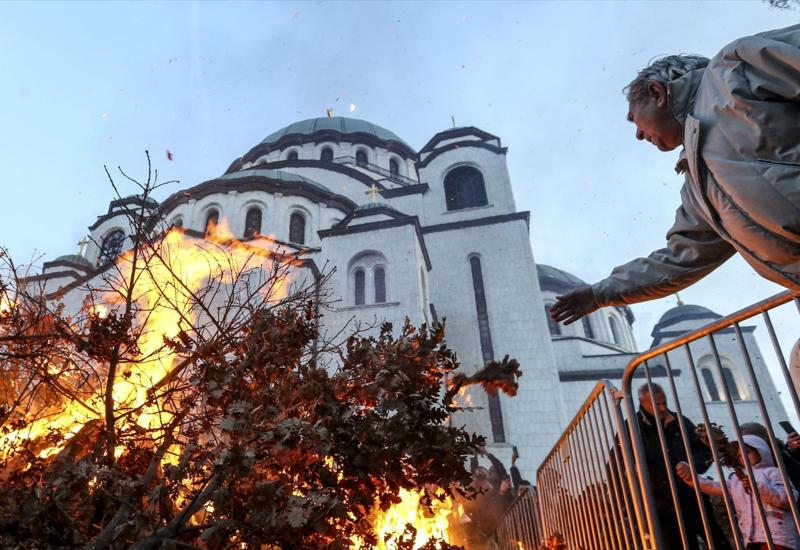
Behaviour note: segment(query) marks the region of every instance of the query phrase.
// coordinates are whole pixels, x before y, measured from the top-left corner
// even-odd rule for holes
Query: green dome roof
[[[567,272],[545,264],[537,264],[537,272],[540,281],[549,280],[575,285],[580,284],[585,284],[585,282],[579,278]]]
[[[70,262],[75,264],[84,265],[88,267],[92,267],[92,263],[82,256],[75,254],[69,254],[57,257],[53,262]]]
[[[399,136],[384,128],[364,120],[342,117],[319,117],[296,122],[268,135],[261,143],[265,144],[276,143],[286,136],[295,135],[309,135],[323,131],[334,131],[345,135],[352,134],[368,134],[380,140],[398,142],[408,146]]]

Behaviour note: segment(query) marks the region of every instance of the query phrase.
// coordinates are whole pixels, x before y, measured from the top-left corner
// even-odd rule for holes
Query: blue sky
[[[677,153],[665,154],[635,140],[621,89],[652,57],[672,53],[712,54],[738,37],[798,22],[800,11],[776,11],[763,2],[674,2],[380,3],[263,2],[0,3],[0,122],[0,158],[3,166],[0,241],[21,262],[43,251],[45,260],[74,251],[95,216],[104,212],[112,196],[102,165],[121,166],[133,175],[144,175],[144,149],[150,150],[161,179],[179,179],[185,187],[219,176],[228,165],[271,132],[294,121],[324,114],[326,108],[385,126],[418,148],[455,118],[457,125],[474,125],[500,136],[509,149],[508,160],[518,209],[532,211],[531,235],[535,259],[567,270],[591,282],[606,276],[613,266],[662,246],[679,200],[680,178],[672,172]],[[725,314],[780,290],[736,259],[681,296]],[[634,306],[639,347],[649,346],[649,330],[674,299]],[[182,186],[175,185],[161,192],[160,199]],[[166,160],[166,149],[173,151],[175,161]]]

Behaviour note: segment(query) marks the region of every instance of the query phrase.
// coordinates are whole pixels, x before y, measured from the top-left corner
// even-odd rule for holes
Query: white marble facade
[[[325,317],[323,330],[336,330],[354,317],[365,321],[387,320],[399,325],[408,316],[414,324],[447,319],[447,337],[466,370],[507,354],[520,360],[524,373],[517,396],[490,403],[485,392],[473,388],[469,399],[484,410],[462,417],[468,427],[485,435],[492,451],[508,461],[512,444],[518,446],[523,476],[533,480],[535,470],[599,377],[615,379],[636,351],[631,325],[633,318],[628,308],[607,308],[570,327],[549,327],[545,311],[556,295],[581,281],[559,269],[535,264],[529,236],[530,212],[517,212],[501,138],[471,126],[439,131],[418,151],[391,132],[363,120],[335,117],[300,121],[274,133],[232,164],[222,176],[176,192],[161,203],[145,205],[169,223],[202,232],[214,210],[238,236],[247,237],[247,226],[260,214],[259,233],[273,237],[289,250],[301,250],[318,268],[336,266],[329,290],[339,300]],[[89,227],[91,240],[81,255],[65,255],[45,264],[42,275],[33,278],[50,290],[94,278],[103,268],[102,247],[107,253],[128,247],[130,230],[120,207],[142,203],[135,196],[115,202]],[[703,318],[678,316],[677,325],[664,326],[673,332]],[[770,382],[768,399],[781,419],[785,416]],[[741,377],[741,396],[750,397],[746,381]]]

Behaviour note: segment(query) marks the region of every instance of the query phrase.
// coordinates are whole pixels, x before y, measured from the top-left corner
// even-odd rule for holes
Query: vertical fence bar
[[[611,518],[617,539],[620,548],[624,547],[628,548],[628,541],[625,535],[624,527],[622,519],[622,515],[617,498],[616,484],[613,478],[611,462],[607,458],[605,452],[605,446],[597,417],[598,402],[597,407],[593,407],[589,409],[591,423],[589,428],[592,428],[595,453],[599,457],[598,464],[605,468],[606,488],[609,506],[612,514]]]
[[[654,412],[654,419],[662,457],[671,495],[682,542],[685,548],[689,547],[688,541],[689,537],[681,508],[677,487],[675,481],[675,475],[673,471],[667,443],[665,435],[665,431],[662,420],[659,415],[658,406],[656,402],[656,394],[653,390],[653,385],[650,368],[647,359],[643,364],[650,401]],[[643,469],[649,467],[645,461]]]
[[[561,493],[570,509],[574,527],[577,534],[584,547],[591,548],[592,546],[589,535],[588,528],[588,518],[586,518],[579,499],[573,496],[575,492],[574,473],[570,464],[566,462],[557,461],[558,469],[560,472],[560,482],[564,489]],[[567,441],[565,439],[564,444],[566,448]]]
[[[622,495],[631,535],[632,541],[641,540],[642,534],[640,530],[635,517],[631,519],[630,514],[637,515],[636,508],[632,505],[631,498],[638,498],[632,495],[634,490],[628,483],[623,470],[625,463],[622,454],[623,452],[617,438],[621,438],[625,434],[624,428],[622,432],[615,436],[613,430],[614,423],[611,418],[610,407],[614,406],[612,400],[612,406],[608,404],[608,395],[606,395],[602,401],[603,408],[611,431],[609,435],[611,448],[613,451],[613,460],[618,481],[618,486]],[[601,419],[605,425],[605,420],[601,414]]]
[[[589,503],[593,511],[599,531],[602,536],[603,548],[611,548],[611,543],[605,520],[606,516],[605,511],[597,494],[598,482],[594,474],[592,466],[593,462],[589,452],[584,431],[585,423],[581,422],[576,428],[577,438],[586,477],[586,485],[585,489]]]
[[[572,497],[572,472],[568,471],[566,462],[561,462],[557,456],[556,466],[559,473],[559,485],[561,489],[559,493],[559,499],[563,500],[564,506],[568,512],[570,519],[569,525],[571,530],[578,541],[581,541],[583,546],[589,547],[589,540],[587,528],[587,523],[584,517],[578,500]]]
[[[768,311],[763,311],[762,316],[766,325],[772,344],[777,356],[778,362],[788,388],[788,391],[795,409],[795,414],[800,416],[800,402],[789,371],[777,337]],[[800,309],[800,298],[794,298],[799,311]]]
[[[631,548],[631,541],[636,538],[632,530],[635,524],[628,516],[633,510],[628,497],[629,489],[624,483],[624,478],[620,470],[622,458],[615,442],[616,438],[613,433],[613,425],[608,411],[607,396],[604,391],[599,406],[601,411],[599,415],[603,434],[602,447],[608,450],[609,476],[612,480],[617,502],[619,509],[619,520],[621,529],[624,535],[626,550]],[[631,530],[627,530],[629,525]]]
[[[602,548],[599,531],[595,523],[594,515],[585,497],[585,493],[584,489],[587,485],[584,476],[583,467],[580,462],[582,458],[579,453],[576,452],[576,448],[573,431],[567,441],[573,458],[572,464],[574,465],[575,474],[574,478],[576,482],[573,489],[578,500],[585,513],[587,524],[592,545],[592,548]]]
[[[797,503],[792,492],[792,485],[783,458],[781,450],[778,444],[764,400],[741,329],[739,323],[735,323],[734,327],[736,335],[752,385],[756,395],[756,400],[767,431],[770,446],[774,457],[779,469],[786,492],[796,529],[800,532],[800,514]]]
[[[766,516],[764,506],[759,491],[755,489],[757,484],[752,466],[744,454],[742,434],[739,425],[738,418],[723,371],[721,361],[714,337],[713,333],[707,336],[715,362],[716,370],[720,380],[723,382],[721,386],[724,394],[728,410],[736,436],[740,446],[740,452],[744,455],[742,461],[751,484],[752,490],[758,513],[765,535],[766,540],[769,550],[774,550],[774,544]],[[725,480],[722,478],[721,483],[726,484]]]
[[[687,358],[689,369],[705,426],[710,429],[711,424],[697,374],[693,357],[689,344],[687,342],[684,347],[687,354]],[[737,548],[744,548],[744,544],[742,538],[736,519],[736,515],[732,500],[726,483],[722,483],[723,499],[726,507],[726,511]],[[721,482],[725,481],[725,476],[722,467],[718,448],[716,442],[713,437],[709,437],[709,445],[718,476]],[[697,483],[697,477],[693,476],[694,483]]]
[[[610,498],[610,480],[605,479],[605,474],[603,470],[603,465],[604,461],[600,456],[597,446],[597,438],[598,434],[594,431],[592,421],[595,404],[593,404],[587,411],[584,426],[585,433],[592,459],[591,464],[595,473],[597,488],[600,493],[605,518],[609,533],[609,539],[616,540],[616,544],[611,546],[614,548],[622,548],[622,542],[619,531],[619,524],[614,510],[613,510]]]
[[[694,492],[696,497],[707,542],[711,550],[715,550],[715,540],[714,542],[705,504],[705,500],[702,493],[699,489],[697,478],[698,474],[694,457],[694,453],[691,447],[690,436],[687,432],[682,408],[675,383],[668,353],[664,353],[665,365],[671,392],[683,445],[686,452],[687,460],[692,475]]]

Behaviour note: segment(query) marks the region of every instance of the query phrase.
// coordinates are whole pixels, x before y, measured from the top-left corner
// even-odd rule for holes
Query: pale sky
[[[144,175],[144,149],[149,149],[162,178],[182,180],[156,198],[221,175],[230,163],[273,131],[298,120],[324,115],[326,108],[387,127],[417,149],[454,119],[459,126],[473,125],[500,136],[505,146],[518,210],[531,210],[531,238],[535,260],[562,268],[590,282],[603,278],[614,266],[661,247],[677,206],[682,179],[672,171],[678,152],[666,154],[635,140],[621,88],[652,58],[671,53],[697,53],[710,56],[737,37],[798,23],[800,12],[774,10],[764,2],[615,2],[261,3],[205,2],[63,3],[0,3],[0,125],[0,160],[3,166],[0,241],[20,263],[43,251],[43,261],[73,251],[97,215],[104,213],[112,196],[102,165],[121,166],[134,175]],[[683,300],[726,314],[782,290],[758,276],[737,257],[703,281],[682,293]],[[676,300],[671,298],[634,306],[636,339],[641,349],[649,347],[651,327]],[[790,344],[797,334],[797,315],[780,317],[782,339]],[[759,329],[763,352],[766,331]]]

